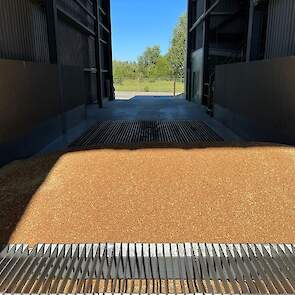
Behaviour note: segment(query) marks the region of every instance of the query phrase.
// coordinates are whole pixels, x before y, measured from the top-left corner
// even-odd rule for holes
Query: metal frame
[[[62,131],[64,135],[66,132],[66,124],[64,114],[64,91],[62,77],[61,65],[59,57],[58,46],[57,23],[58,19],[57,10],[56,0],[47,0],[45,4],[48,35],[48,39],[50,58],[50,63],[57,65],[58,72],[59,94],[59,101],[61,113],[61,117]]]
[[[217,0],[210,8],[206,9],[205,10],[205,11],[199,18],[192,26],[189,31],[191,32],[197,28],[198,26],[199,25],[207,18],[216,7],[220,4],[221,0]],[[207,4],[206,0],[205,1]]]
[[[85,34],[94,38],[95,40],[95,52],[96,68],[85,68],[84,73],[96,74],[97,86],[97,101],[100,108],[103,108],[103,90],[105,86],[103,82],[104,78],[102,73],[106,73],[108,74],[106,78],[110,81],[109,85],[110,89],[106,91],[108,92],[110,101],[114,98],[113,87],[112,59],[111,36],[110,5],[110,0],[103,0],[106,7],[107,11],[100,7],[97,0],[92,0],[93,4],[93,12],[89,11],[87,7],[79,0],[73,0],[94,22],[94,30],[85,25],[72,15],[56,4],[56,0],[45,1],[45,5],[47,16],[48,34],[50,58],[51,64],[57,64],[60,69],[60,64],[58,54],[57,21],[60,16],[67,22]],[[101,54],[102,50],[101,46],[107,46],[109,54],[106,68],[102,68]],[[109,36],[107,40],[100,37],[100,28],[106,31]],[[63,92],[62,85],[61,74],[59,74],[61,93],[61,97]],[[101,12],[106,18],[106,23],[103,22],[100,17]]]
[[[102,88],[101,66],[101,62],[100,57],[101,59],[100,50],[100,38],[99,19],[99,12],[98,1],[93,1],[93,5],[94,13],[96,17],[95,22],[95,50],[96,68],[96,72],[97,88],[98,104],[101,109],[103,107]]]
[[[71,245],[47,244],[34,245],[32,249],[25,245],[12,245],[6,246],[0,255],[0,292],[8,294],[173,294],[295,294],[295,267],[293,263],[295,256],[295,245],[289,244],[215,244],[193,243],[165,244],[125,243],[103,243],[101,244],[75,244]]]

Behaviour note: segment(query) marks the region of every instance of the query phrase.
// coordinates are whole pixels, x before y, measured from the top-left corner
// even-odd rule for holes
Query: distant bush
[[[124,79],[122,78],[114,78],[114,84],[118,84],[116,85],[120,84],[118,85],[123,85]]]
[[[146,85],[144,88],[144,92],[149,92],[150,90],[149,91],[149,86]]]

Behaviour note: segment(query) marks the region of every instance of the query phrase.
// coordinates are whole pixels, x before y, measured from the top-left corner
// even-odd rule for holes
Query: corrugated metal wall
[[[269,59],[277,57],[281,57],[295,55],[295,0],[270,0],[269,2],[268,23],[266,43],[266,47],[265,58]]]
[[[0,0],[0,59],[4,59],[21,60],[42,63],[50,63],[46,13],[44,5],[44,0]],[[70,66],[78,66],[87,69],[96,67],[95,50],[95,38],[71,23],[59,12],[58,17],[57,33],[58,37],[58,51],[60,64]],[[76,2],[67,0],[57,0],[56,2],[58,7],[77,20],[92,32],[95,33],[95,22]],[[95,74],[91,74],[91,71],[85,71],[85,84],[87,88],[87,97],[91,100],[97,98],[97,83]],[[89,11],[94,12],[93,2],[88,0],[79,0]]]
[[[0,59],[11,59],[31,61],[42,63],[49,63],[49,51],[47,35],[46,15],[43,7],[41,1],[13,0],[0,0]]]
[[[95,57],[94,38],[83,32],[67,22],[61,17],[59,17],[58,27],[59,45],[59,50],[60,60],[62,64],[66,65],[70,65],[81,66],[85,68],[95,67]],[[94,21],[88,16],[86,12],[82,10],[74,1],[62,0],[58,0],[57,5],[72,16],[76,18],[80,22],[88,28],[94,32]],[[93,12],[93,6],[91,2],[87,0],[83,0],[85,1],[81,1],[89,11]]]
[[[93,37],[69,23],[66,19],[59,15],[58,22],[58,41],[60,62],[64,65],[79,66],[85,69],[94,68],[96,67],[95,54],[95,42]],[[58,0],[56,5],[73,17],[94,33],[95,27],[95,22],[76,2],[67,0]],[[85,83],[87,94],[89,101],[97,97],[97,83],[95,75],[91,74],[88,70],[85,74]],[[90,12],[94,12],[93,4],[91,1],[87,0],[79,0]]]

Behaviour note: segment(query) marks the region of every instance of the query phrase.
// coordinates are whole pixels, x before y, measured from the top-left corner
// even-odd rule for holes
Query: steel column
[[[106,0],[107,2],[107,6],[106,4],[107,10],[107,18],[109,30],[109,38],[108,42],[109,52],[109,63],[108,67],[109,73],[109,79],[110,83],[109,88],[110,86],[109,94],[110,92],[109,100],[114,100],[115,98],[113,83],[113,73],[112,54],[112,36],[111,17],[111,9],[110,0]]]
[[[57,38],[57,34],[56,30],[57,26],[57,15],[56,4],[56,0],[47,0],[46,2],[45,0],[46,17],[47,23],[48,41],[49,45],[50,63],[55,64],[59,63],[58,62],[58,55]]]
[[[61,64],[60,64],[58,48],[58,37],[57,30],[58,22],[57,9],[56,0],[45,0],[46,16],[47,22],[48,38],[49,46],[50,60],[51,64],[56,64],[58,73],[59,93],[60,109],[62,125],[62,132],[65,133],[66,131],[66,124],[64,116],[64,106],[63,102],[64,98],[64,94],[62,76]]]
[[[95,25],[95,52],[96,66],[96,70],[97,90],[97,99],[99,107],[101,108],[103,107],[102,88],[101,66],[101,62],[100,45],[100,27],[99,21],[100,19],[99,14],[100,14],[97,0],[93,0],[94,15],[96,16]]]
[[[249,7],[249,18],[248,31],[247,44],[246,61],[246,62],[250,62],[251,58],[252,40],[253,26],[254,14],[255,6],[253,0],[250,0]]]

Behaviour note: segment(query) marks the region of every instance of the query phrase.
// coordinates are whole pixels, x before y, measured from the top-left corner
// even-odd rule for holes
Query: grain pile
[[[30,160],[14,162],[0,170],[0,242],[38,243],[115,242],[192,242],[291,242],[295,242],[295,149],[287,147],[224,148],[186,149],[149,149],[132,151],[126,150],[98,150],[77,152],[34,158]]]

